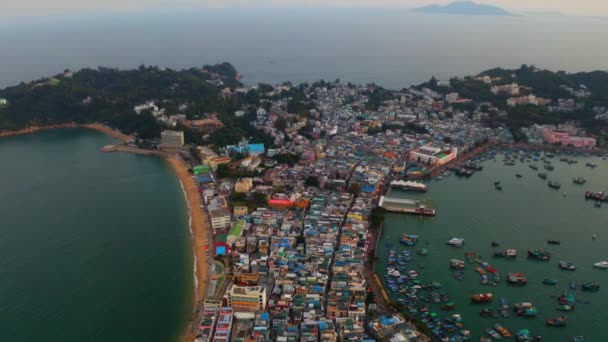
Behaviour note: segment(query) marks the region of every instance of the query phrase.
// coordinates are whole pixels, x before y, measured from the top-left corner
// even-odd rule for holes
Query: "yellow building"
[[[235,216],[244,216],[248,214],[248,207],[246,206],[235,206],[233,210],[234,217]]]
[[[251,178],[245,178],[241,179],[235,183],[235,191],[238,192],[246,192],[250,191],[253,186],[253,179]]]
[[[263,311],[266,309],[267,299],[266,288],[261,286],[254,286],[250,287],[244,286],[238,286],[234,284],[230,284],[225,293],[224,298],[227,302],[227,306],[231,307],[236,311],[245,311],[250,312]]]

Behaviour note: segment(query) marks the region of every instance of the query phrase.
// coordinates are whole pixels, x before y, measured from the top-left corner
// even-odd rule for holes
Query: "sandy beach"
[[[201,208],[201,201],[197,185],[189,172],[186,163],[177,156],[171,156],[166,159],[178,176],[185,192],[189,207],[189,211],[191,219],[191,227],[194,251],[196,259],[195,271],[196,282],[197,286],[195,290],[195,309],[204,300],[207,292],[208,267],[207,256],[205,249],[205,237],[208,236],[208,226],[206,216]],[[191,321],[186,328],[183,337],[183,341],[193,341],[195,338],[195,332]]]

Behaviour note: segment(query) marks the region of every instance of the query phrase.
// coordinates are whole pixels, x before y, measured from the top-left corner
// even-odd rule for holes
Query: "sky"
[[[101,12],[136,12],[171,8],[214,7],[306,7],[326,8],[331,7],[376,7],[380,8],[395,7],[408,8],[437,3],[445,4],[451,2],[450,0],[2,0],[2,9],[0,13],[0,17],[24,17],[47,16],[76,14],[86,12],[90,13]],[[475,0],[476,2],[497,5],[514,12],[558,12],[566,14],[594,16],[608,16],[608,0]]]

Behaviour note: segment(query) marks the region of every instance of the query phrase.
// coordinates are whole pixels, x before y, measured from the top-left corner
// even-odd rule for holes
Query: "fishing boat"
[[[479,303],[491,302],[493,298],[493,297],[492,293],[486,293],[484,294],[476,294],[471,296],[471,301]]]
[[[532,317],[536,316],[537,312],[537,310],[533,305],[532,303],[526,302],[522,302],[524,303],[519,303],[515,304],[513,308],[517,315],[520,316]]]
[[[584,178],[580,177],[576,177],[573,179],[573,183],[580,185],[584,184],[588,181]]]
[[[544,168],[549,171],[553,171],[554,169],[554,167],[550,164],[546,164],[545,163]]]
[[[463,246],[464,244],[464,239],[462,238],[458,238],[454,237],[447,241],[447,244],[454,247],[458,247],[458,248]]]
[[[560,189],[561,185],[559,182],[555,181],[549,181],[548,184],[549,187],[555,189]]]
[[[517,250],[513,249],[507,249],[503,251],[498,251],[494,253],[494,256],[497,257],[509,258],[513,258],[517,257]]]
[[[416,251],[416,252],[419,256],[420,255],[424,256],[428,254],[428,249],[424,248],[421,248]]]
[[[542,283],[546,285],[555,285],[557,284],[557,280],[548,278],[545,278]]]
[[[528,280],[527,277],[525,277],[523,273],[509,273],[507,276],[507,282],[511,284],[518,285],[522,286],[527,284]]]
[[[538,173],[538,177],[544,180],[547,179],[547,174],[545,173]]]
[[[581,289],[584,291],[588,291],[595,292],[599,291],[600,286],[599,283],[595,282],[589,282],[582,284]]]
[[[497,324],[494,325],[494,329],[500,333],[503,337],[508,338],[512,337],[512,334],[505,328],[497,323]]]
[[[600,261],[602,262],[598,262],[593,265],[594,267],[602,269],[608,269],[608,261]]]
[[[464,269],[465,265],[465,262],[461,260],[457,259],[451,259],[450,262],[450,267],[454,269],[460,270]]]
[[[419,236],[408,234],[402,234],[400,238],[400,243],[407,246],[413,246],[417,243]]]
[[[562,269],[572,271],[576,270],[576,267],[572,262],[566,261],[561,260],[559,263],[559,267]]]
[[[485,328],[487,329],[484,329],[484,332],[489,335],[492,339],[496,340],[500,340],[501,338],[500,334],[494,330],[489,328]]]
[[[528,250],[528,257],[534,259],[538,260],[547,261],[550,259],[550,253],[541,249],[537,250]]]
[[[547,243],[550,244],[556,245],[560,245],[561,241],[560,243],[560,240],[549,239],[548,241],[547,239]]]
[[[498,313],[493,309],[491,308],[485,308],[480,311],[480,316],[483,317],[498,317]]]
[[[593,163],[589,162],[588,161],[585,165],[588,167],[593,168],[597,167],[597,165]]]
[[[547,325],[549,326],[558,327],[562,327],[566,325],[567,324],[567,320],[566,317],[562,316],[553,318],[547,320]]]
[[[455,309],[456,308],[456,304],[452,302],[448,302],[446,303],[440,307],[440,309],[448,311],[451,311]]]
[[[558,303],[561,305],[567,305],[574,306],[576,303],[576,299],[574,295],[572,294],[563,294],[558,297]]]
[[[528,166],[530,167],[529,168],[533,170],[538,170],[538,166],[533,164],[532,164]]]

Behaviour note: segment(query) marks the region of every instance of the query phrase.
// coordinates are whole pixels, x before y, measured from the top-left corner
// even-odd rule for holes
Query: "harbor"
[[[431,199],[437,215],[433,217],[387,213],[384,229],[379,244],[376,270],[391,301],[398,302],[420,319],[431,323],[438,333],[462,337],[462,332],[470,331],[473,340],[491,336],[506,331],[514,337],[519,332],[542,337],[542,341],[569,341],[572,337],[584,335],[586,341],[601,341],[605,333],[598,328],[602,322],[603,308],[608,302],[602,292],[608,281],[608,276],[599,263],[607,258],[608,236],[603,236],[603,226],[608,219],[608,209],[594,206],[595,201],[585,200],[585,193],[606,188],[608,183],[603,175],[608,169],[608,162],[600,157],[586,157],[573,155],[549,157],[543,155],[520,158],[510,151],[508,159],[504,154],[481,155],[475,162],[484,168],[469,177],[459,177],[453,174],[440,180],[427,181],[428,189],[426,193],[405,192],[395,188],[382,205],[400,203],[399,198],[412,205],[418,200]],[[561,185],[559,190],[553,189],[528,165],[545,164],[541,157],[553,165],[548,177]],[[472,296],[491,293],[494,298],[487,302],[472,302]],[[416,284],[429,288],[418,290],[416,304],[407,295]],[[454,315],[460,315],[462,327],[449,334],[454,324]],[[450,246],[446,242],[456,237],[464,239],[461,247]],[[578,177],[585,179],[584,186],[573,180]],[[494,183],[498,181],[503,190],[497,192]],[[575,162],[560,162],[561,157]],[[412,235],[416,237],[415,244],[410,243]],[[437,330],[438,323],[443,327]]]

